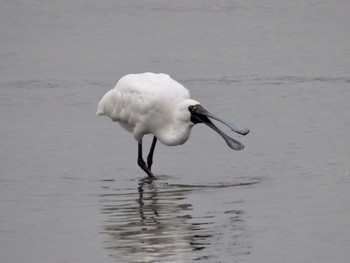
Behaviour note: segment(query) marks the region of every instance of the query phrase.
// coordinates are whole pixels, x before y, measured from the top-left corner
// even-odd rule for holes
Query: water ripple
[[[310,83],[321,82],[319,83],[345,84],[350,83],[350,77],[333,77],[321,76],[315,77],[293,76],[281,76],[269,77],[247,76],[238,77],[234,78],[224,76],[220,78],[208,78],[188,79],[182,80],[182,83],[221,83],[226,85],[230,85],[233,83],[253,83],[256,85],[282,85],[291,84]]]
[[[233,184],[207,185],[192,185],[168,184],[163,181],[141,180],[137,189],[120,189],[112,190],[105,186],[103,187],[104,193],[99,196],[102,204],[101,211],[107,218],[104,223],[102,233],[105,237],[104,246],[108,253],[119,262],[157,262],[162,259],[168,262],[174,262],[192,260],[206,260],[210,262],[215,256],[214,250],[220,250],[219,247],[226,242],[226,234],[230,233],[230,241],[236,249],[235,253],[244,255],[249,254],[249,249],[241,244],[240,240],[244,229],[244,211],[235,207],[240,201],[223,204],[219,213],[212,206],[204,207],[205,211],[201,213],[195,210],[191,198],[197,198],[201,194],[209,194],[211,190],[217,192],[217,188],[244,187],[258,183],[258,181],[245,182]],[[104,180],[104,184],[112,183]]]

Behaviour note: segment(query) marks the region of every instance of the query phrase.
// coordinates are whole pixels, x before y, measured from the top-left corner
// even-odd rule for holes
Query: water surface
[[[350,142],[349,137],[350,122],[349,29],[349,4],[345,1],[282,2],[278,1],[179,1],[168,3],[161,1],[41,1],[4,1],[0,5],[0,140],[0,261],[9,263],[28,262],[301,262],[347,262],[349,257],[350,232],[349,185]],[[157,145],[153,168],[159,179],[150,183],[136,163],[138,145],[129,134],[106,118],[95,116],[97,102],[125,73],[146,71],[166,72],[188,87],[193,97],[216,115],[250,128],[251,133],[245,137],[232,135],[246,146],[241,152],[232,151],[218,135],[204,126],[195,126],[188,142],[180,147]],[[150,137],[145,139],[145,149],[152,143]]]

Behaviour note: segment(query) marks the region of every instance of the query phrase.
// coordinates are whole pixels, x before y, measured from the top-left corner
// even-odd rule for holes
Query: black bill
[[[204,123],[218,133],[225,141],[229,147],[235,150],[242,150],[244,147],[244,145],[230,137],[220,130],[209,118],[215,119],[216,120],[222,123],[227,126],[233,131],[239,134],[244,135],[248,134],[249,133],[249,129],[227,122],[213,115],[207,111],[200,105],[190,106],[191,117],[191,121],[196,124],[199,123]]]

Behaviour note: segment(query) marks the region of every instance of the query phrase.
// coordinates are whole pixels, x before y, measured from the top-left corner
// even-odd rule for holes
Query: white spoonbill
[[[210,121],[209,117],[226,125],[233,131],[240,134],[245,135],[249,133],[249,129],[241,127],[218,118],[207,111],[196,101],[191,99],[189,92],[185,87],[165,74],[143,73],[141,74],[129,74],[124,76],[117,82],[116,86],[104,95],[98,105],[97,115],[105,115],[117,122],[128,131],[132,132],[135,139],[138,143],[138,164],[147,174],[150,178],[154,176],[151,171],[151,167],[153,162],[153,154],[157,140],[168,146],[173,146],[182,144],[186,142],[190,136],[191,128],[196,124],[201,123],[205,124],[217,132],[226,142],[229,147],[235,150],[240,150],[244,148],[243,144],[229,137]],[[142,139],[145,134],[152,134],[154,135],[150,150],[148,155],[146,164],[142,156]]]

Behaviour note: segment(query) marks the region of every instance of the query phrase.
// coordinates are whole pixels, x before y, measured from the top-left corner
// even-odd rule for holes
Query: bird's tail
[[[102,116],[106,115],[106,113],[102,111],[98,110],[96,114],[98,116]]]
[[[97,111],[96,115],[99,116],[104,116],[108,114],[109,112],[109,108],[113,107],[113,93],[114,89],[113,89],[109,91],[102,97],[102,98],[98,104],[97,109]],[[110,105],[112,106],[107,106]]]
[[[97,109],[96,115],[98,116],[102,116],[106,115],[104,104],[106,103],[104,103],[105,101],[105,96],[104,96],[99,103]]]

